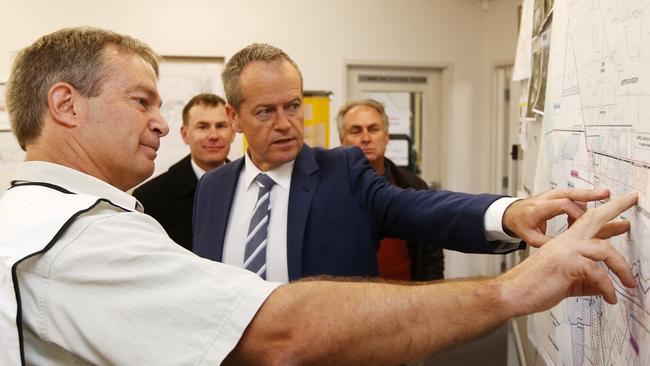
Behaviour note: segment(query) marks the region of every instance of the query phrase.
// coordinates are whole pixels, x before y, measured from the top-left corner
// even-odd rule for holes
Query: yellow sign
[[[304,111],[304,142],[311,147],[319,146],[320,147],[329,148],[329,130],[330,126],[329,119],[330,114],[329,109],[330,102],[329,95],[317,95],[313,96],[305,96],[303,105]]]

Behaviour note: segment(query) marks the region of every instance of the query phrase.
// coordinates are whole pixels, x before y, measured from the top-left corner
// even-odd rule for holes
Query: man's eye
[[[148,102],[146,98],[143,98],[137,97],[133,99],[140,105],[144,107],[146,107],[148,104]]]
[[[272,112],[273,111],[269,108],[265,109],[263,109],[257,112],[257,115],[260,117],[268,117]]]

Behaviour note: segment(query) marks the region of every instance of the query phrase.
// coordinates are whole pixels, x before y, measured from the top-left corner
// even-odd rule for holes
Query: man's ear
[[[80,123],[79,110],[80,106],[77,104],[81,102],[81,96],[73,86],[65,82],[57,82],[48,90],[48,110],[54,120],[68,127],[75,127]]]
[[[226,113],[231,122],[233,129],[237,132],[241,133],[243,132],[240,125],[239,116],[237,111],[229,104],[227,104],[226,107]]]
[[[188,127],[183,124],[182,124],[180,128],[180,133],[183,140],[185,144],[189,144],[189,142],[187,140],[188,131]]]

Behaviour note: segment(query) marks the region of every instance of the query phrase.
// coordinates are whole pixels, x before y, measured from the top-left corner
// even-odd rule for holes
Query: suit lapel
[[[292,175],[288,206],[287,231],[287,248],[288,270],[289,280],[295,280],[302,277],[302,265],[304,238],[309,213],[312,200],[316,190],[319,180],[318,172],[319,168],[314,156],[314,151],[306,145],[304,145],[295,162]]]
[[[169,173],[174,177],[175,183],[171,188],[175,193],[178,198],[190,193],[193,194],[198,182],[196,175],[192,167],[190,154],[171,167],[170,166]]]
[[[215,205],[215,222],[222,222],[226,224],[222,225],[214,225],[215,233],[215,250],[216,260],[222,262],[223,250],[227,226],[230,215],[239,177],[244,166],[244,160],[243,158],[232,163],[237,165],[231,167],[236,170],[234,174],[222,174],[221,184],[213,190],[214,196],[212,199],[219,203]],[[226,169],[229,167],[225,167],[222,169]]]

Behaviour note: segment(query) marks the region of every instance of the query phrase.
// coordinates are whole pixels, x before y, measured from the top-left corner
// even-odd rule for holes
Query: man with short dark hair
[[[193,97],[183,108],[182,117],[183,121],[180,132],[183,140],[190,148],[190,154],[170,167],[168,171],[141,185],[133,191],[133,195],[143,204],[144,212],[155,218],[163,227],[174,241],[188,250],[192,250],[192,215],[195,191],[198,181],[206,172],[216,168],[228,162],[227,158],[231,144],[234,139],[234,132],[225,111],[225,100],[215,94],[200,94]]]
[[[581,216],[568,231],[546,243],[539,252],[506,274],[490,279],[410,286],[353,281],[311,280],[284,285],[264,281],[252,272],[199,258],[172,242],[157,221],[142,213],[136,199],[125,192],[152,174],[160,138],[169,131],[160,113],[156,57],[149,47],[130,37],[92,28],[72,28],[44,36],[18,54],[9,78],[7,99],[12,127],[28,159],[18,167],[11,187],[0,200],[0,365],[72,365],[291,365],[314,364],[360,365],[392,365],[412,360],[490,329],[512,317],[547,309],[569,295],[603,295],[607,302],[616,302],[615,289],[600,260],[628,286],[636,285],[628,264],[606,241],[592,239],[597,235],[603,239],[628,230],[629,222],[606,223],[637,202],[635,194],[613,200]],[[608,191],[570,191],[582,201],[607,198]],[[20,113],[29,108],[35,113]]]
[[[356,101],[350,101],[343,105],[337,115],[337,124],[341,146],[359,146],[374,170],[392,184],[402,188],[429,189],[425,182],[407,169],[398,167],[389,159],[385,155],[389,139],[389,126],[388,117],[382,104],[375,100],[368,99]],[[444,255],[442,249],[429,244],[418,241],[406,241],[394,238],[383,238],[380,244],[377,256],[380,276],[385,279],[418,281],[442,279],[444,275]]]

